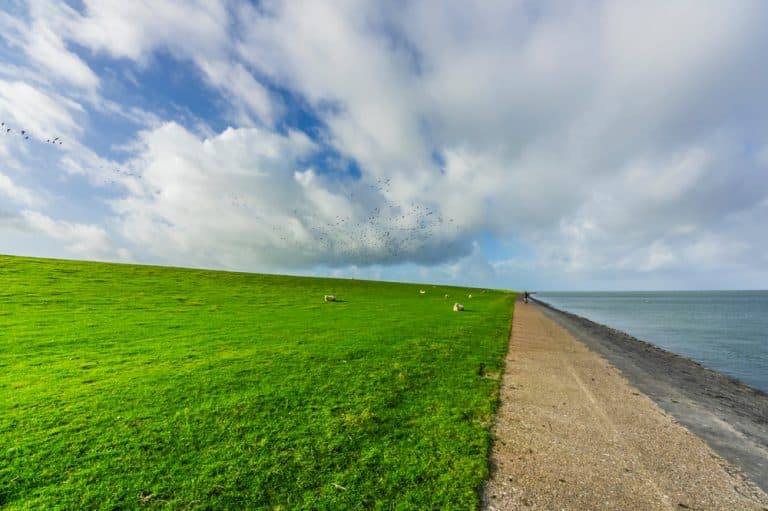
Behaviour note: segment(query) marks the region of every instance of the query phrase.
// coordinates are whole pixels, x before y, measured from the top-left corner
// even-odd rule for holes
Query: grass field
[[[489,428],[497,397],[498,377],[506,348],[514,297],[511,293],[364,281],[304,278],[0,256],[0,506],[4,509],[425,509],[473,509],[479,505],[478,493],[488,473]],[[467,305],[463,314],[450,311],[454,300]],[[341,302],[322,303],[323,294],[335,294]]]

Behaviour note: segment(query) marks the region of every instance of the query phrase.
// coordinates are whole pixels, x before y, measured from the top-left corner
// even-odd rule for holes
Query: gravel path
[[[707,446],[627,382],[617,369],[579,342],[567,331],[547,317],[536,306],[519,303],[515,309],[512,333],[501,390],[501,403],[494,428],[495,441],[491,459],[495,469],[484,491],[484,510],[524,509],[583,510],[612,509],[676,510],[768,510],[768,496]]]
[[[590,349],[603,357],[639,390],[676,419],[687,429],[701,438],[718,454],[741,470],[764,491],[768,493],[768,395],[720,373],[710,370],[691,360],[635,338],[625,333],[572,314],[541,304],[541,309],[547,317],[555,321]]]

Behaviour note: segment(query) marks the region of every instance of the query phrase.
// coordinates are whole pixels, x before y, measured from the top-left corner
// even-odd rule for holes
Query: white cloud
[[[182,2],[125,2],[117,0],[87,0],[82,15],[67,28],[72,39],[98,53],[106,53],[115,58],[126,58],[148,67],[157,52],[167,52],[181,60],[193,62],[212,86],[222,91],[236,109],[232,120],[248,125],[273,122],[276,108],[275,100],[268,91],[242,64],[231,59],[235,43],[230,37],[234,22],[225,3],[194,0]]]
[[[101,227],[89,224],[68,222],[57,220],[37,211],[31,210],[23,210],[21,214],[26,228],[57,240],[63,242],[69,251],[81,257],[89,258],[124,258],[127,252],[123,250],[116,250],[108,233]]]
[[[461,218],[467,235],[488,229],[500,236],[518,235],[535,247],[544,267],[595,274],[628,260],[649,272],[683,262],[668,254],[694,254],[697,241],[727,215],[754,208],[759,196],[735,185],[740,181],[766,184],[765,176],[755,171],[749,154],[738,154],[739,116],[757,120],[766,114],[764,107],[745,100],[767,76],[757,70],[756,47],[766,47],[761,26],[767,14],[760,4],[682,3],[670,6],[666,3],[597,2],[591,12],[545,1],[534,18],[518,5],[485,3],[468,9],[460,2],[435,10],[429,2],[415,2],[394,13],[354,4],[316,5],[278,3],[269,16],[256,15],[258,28],[241,48],[242,55],[264,71],[302,91],[325,116],[335,145],[361,162],[368,173],[407,179],[410,191]],[[445,173],[438,173],[428,156],[436,149],[443,155]],[[673,235],[682,223],[692,230],[686,237]],[[757,253],[762,243],[753,237],[746,243]],[[622,257],[634,253],[646,253],[642,259]]]
[[[218,54],[227,45],[229,24],[228,11],[225,3],[194,0],[178,2],[141,0],[129,3],[116,0],[85,0],[83,14],[73,27],[72,37],[94,49],[107,52],[114,57],[146,62],[158,46],[188,56],[194,54],[209,56]]]
[[[464,251],[451,245],[464,242],[457,237],[453,221],[425,204],[387,201],[384,194],[389,184],[354,180],[339,182],[334,176],[307,168],[303,163],[318,147],[299,131],[281,135],[255,128],[228,129],[218,135],[203,139],[172,122],[159,128],[142,133],[143,152],[128,166],[143,177],[126,197],[113,202],[113,207],[120,218],[121,234],[157,257],[171,261],[183,254],[184,260],[194,264],[232,267],[293,268],[313,265],[368,264],[408,260],[430,262],[454,258]]]
[[[86,63],[75,53],[66,47],[65,38],[68,34],[68,28],[77,13],[64,3],[45,0],[31,0],[27,6],[29,10],[29,20],[24,20],[13,17],[6,13],[0,13],[0,25],[1,35],[15,51],[23,51],[29,60],[37,69],[31,72],[17,67],[22,75],[26,75],[36,81],[55,81],[62,85],[69,85],[93,92],[99,85],[99,79]],[[6,64],[8,71],[14,67]],[[16,74],[15,79],[21,78]]]
[[[12,81],[0,80],[0,111],[7,126],[11,126],[15,133],[19,133],[23,129],[30,133],[37,140],[42,140],[49,137],[74,135],[81,132],[83,127],[75,117],[84,110],[79,103],[64,96],[51,93],[20,81]]]
[[[61,80],[86,89],[95,89],[99,84],[99,79],[91,69],[75,54],[66,49],[63,41],[45,24],[40,23],[31,27],[30,33],[33,37],[28,42],[25,49],[30,58]]]
[[[15,184],[9,177],[2,173],[0,173],[0,192],[13,201],[25,206],[35,206],[43,204],[44,202],[35,192],[25,187]]]

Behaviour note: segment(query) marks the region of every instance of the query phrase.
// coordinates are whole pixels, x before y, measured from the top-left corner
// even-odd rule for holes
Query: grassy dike
[[[473,509],[479,505],[478,492],[488,474],[489,430],[497,398],[498,378],[506,349],[514,298],[513,293],[378,282],[294,277],[0,256],[0,506],[4,509],[126,509],[141,508],[198,509]],[[463,314],[450,311],[454,300],[467,305]],[[341,302],[322,303],[323,294],[335,294]]]

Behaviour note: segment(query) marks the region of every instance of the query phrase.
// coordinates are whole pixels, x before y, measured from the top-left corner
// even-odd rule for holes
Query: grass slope
[[[505,354],[514,296],[510,293],[363,281],[303,278],[0,256],[0,507],[11,509],[133,508],[258,509],[470,509],[479,506],[478,492],[488,472],[489,427],[497,398],[497,378]],[[468,310],[460,315],[450,310],[454,300],[464,302]],[[325,293],[336,294],[343,302],[322,304]]]

